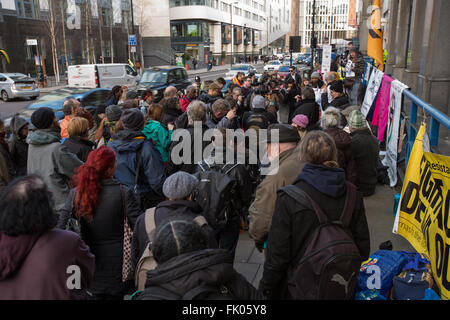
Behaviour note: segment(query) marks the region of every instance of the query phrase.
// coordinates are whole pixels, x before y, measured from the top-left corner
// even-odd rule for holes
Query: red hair
[[[92,220],[94,211],[97,205],[99,194],[101,187],[101,181],[106,178],[106,172],[115,166],[116,158],[115,152],[110,148],[106,146],[103,146],[90,153],[85,164],[84,164],[78,168],[73,178],[73,182],[76,189],[76,193],[74,201],[75,214],[77,218],[87,216],[91,222]]]

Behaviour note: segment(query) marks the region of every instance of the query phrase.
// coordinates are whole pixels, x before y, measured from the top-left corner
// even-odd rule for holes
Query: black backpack
[[[218,165],[210,166],[206,161],[202,161],[197,164],[203,170],[194,174],[198,178],[199,183],[194,193],[194,199],[203,208],[203,214],[210,226],[215,230],[223,228],[227,224],[228,218],[227,214],[232,206],[232,203],[237,183],[235,179],[227,174],[239,164],[226,164],[221,167]]]
[[[258,134],[259,129],[266,129],[268,128],[270,124],[267,118],[264,114],[260,113],[256,113],[252,112],[249,116],[246,121],[247,130],[251,129],[255,129]]]
[[[206,285],[199,285],[201,286],[195,287],[187,292],[182,296],[174,292],[168,290],[162,287],[149,287],[145,289],[142,293],[138,294],[134,300],[236,300],[235,298],[226,286],[222,285],[218,286]]]
[[[293,185],[283,188],[282,191],[304,205],[305,201],[310,202],[318,218],[320,225],[310,237],[298,265],[293,267],[291,276],[288,280],[290,293],[293,299],[302,300],[353,300],[357,278],[362,260],[358,249],[349,230],[349,225],[355,208],[356,196],[356,186],[347,183],[347,194],[343,212],[339,221],[330,221],[317,204],[310,197],[306,192]]]

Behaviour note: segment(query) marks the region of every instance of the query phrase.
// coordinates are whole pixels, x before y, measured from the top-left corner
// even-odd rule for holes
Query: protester
[[[123,102],[120,106],[121,106],[122,110],[133,109],[140,109],[139,104],[139,100],[132,99],[128,99],[124,101]]]
[[[292,119],[294,113],[296,109],[296,104],[297,102],[296,97],[300,95],[301,93],[295,83],[293,79],[289,79],[291,80],[286,81],[287,87],[285,91],[285,93],[283,103],[288,107],[289,111],[289,115],[288,119]]]
[[[181,171],[168,177],[164,183],[163,188],[163,192],[167,200],[160,203],[156,206],[154,213],[155,228],[168,222],[180,219],[194,221],[199,224],[202,229],[208,236],[208,248],[217,248],[217,243],[214,236],[212,228],[208,225],[202,214],[202,208],[194,200],[194,193],[198,183],[198,179],[194,176],[185,172]],[[149,242],[149,237],[147,232],[148,226],[146,228],[146,214],[140,215],[137,220],[133,233],[131,255],[132,266],[136,268],[137,264]]]
[[[208,88],[208,93],[201,94],[198,99],[204,103],[209,107],[216,101],[220,99],[220,94],[221,90],[219,85],[214,83],[211,83]]]
[[[252,127],[256,127],[260,129],[267,129],[270,124],[278,123],[276,117],[273,113],[269,113],[266,109],[266,102],[263,96],[258,95],[253,98],[252,103],[252,111],[244,113],[242,120],[242,129],[247,130]]]
[[[244,80],[242,87],[241,85],[242,101],[242,106],[244,111],[249,111],[251,106],[250,101],[253,92],[252,87],[252,78],[248,76],[249,77],[245,77]]]
[[[226,84],[227,83],[225,79],[221,77],[220,77],[216,79],[215,83],[219,85],[220,87],[220,94],[219,94],[222,99],[224,98],[224,96],[222,92],[222,91]]]
[[[31,122],[37,130],[29,134],[27,140],[29,146],[27,168],[27,173],[41,176],[48,188],[53,194],[54,204],[57,211],[63,206],[70,191],[70,182],[76,168],[83,164],[76,155],[70,152],[61,142],[60,130],[57,119],[52,109],[44,107],[41,107],[34,112],[31,117]]]
[[[290,66],[292,67],[289,67],[289,73],[286,77],[285,81],[289,81],[289,79],[293,79],[296,86],[300,86],[302,82],[302,79],[300,73],[298,72],[294,66]]]
[[[177,97],[173,97],[165,99],[164,100],[160,105],[163,107],[163,114],[161,119],[161,123],[166,126],[173,125],[174,125],[175,122],[177,118],[183,114],[183,112],[181,108],[180,99]]]
[[[219,170],[235,180],[236,184],[232,191],[226,194],[220,195],[228,199],[229,207],[226,208],[226,215],[227,219],[226,224],[223,228],[218,229],[213,226],[215,235],[219,248],[227,250],[234,259],[236,247],[238,242],[241,223],[241,217],[245,215],[250,204],[251,198],[251,178],[245,164],[240,162],[234,149],[230,148],[231,141],[226,133],[226,128],[215,129],[213,144],[214,148],[212,154],[201,162],[196,168],[196,172],[202,172],[211,170]],[[227,152],[233,155],[232,161],[227,157]]]
[[[352,138],[351,147],[356,166],[356,185],[365,198],[374,194],[378,180],[378,173],[379,145],[378,141],[367,125],[366,119],[360,111],[356,110],[349,115],[348,123]]]
[[[111,105],[106,108],[105,113],[106,117],[102,119],[102,120],[95,136],[95,140],[99,146],[105,145],[109,142],[111,138],[118,130],[118,123],[122,114],[122,110],[119,106]]]
[[[90,250],[76,233],[54,229],[57,222],[57,215],[54,210],[52,197],[50,191],[42,179],[35,175],[19,177],[4,189],[0,197],[0,259],[1,263],[0,276],[0,300],[76,300],[89,298],[86,290],[90,287],[94,272],[94,257]],[[78,287],[72,287],[67,284],[73,284],[73,266],[77,266],[79,278]]]
[[[359,112],[361,108],[359,106],[355,105],[354,106],[350,106],[341,111],[341,115],[345,117],[341,118],[341,124],[344,128],[343,130],[348,133],[350,134],[350,130],[348,127],[348,120],[349,116],[352,111],[359,110]],[[367,122],[367,126],[369,127],[369,125]]]
[[[111,90],[111,92],[106,102],[105,101],[106,106],[114,105],[118,105],[120,99],[123,93],[123,90],[121,86],[114,86]]]
[[[95,147],[95,143],[91,142],[88,138],[89,130],[89,124],[87,120],[83,118],[79,117],[75,117],[69,122],[67,130],[70,137],[64,140],[63,145],[67,147],[68,150],[74,154],[84,163],[87,159],[89,154]]]
[[[255,198],[249,209],[249,235],[255,242],[256,248],[262,252],[266,241],[274,212],[277,190],[292,183],[297,175],[302,171],[304,164],[299,161],[299,150],[297,147],[300,138],[296,129],[290,125],[284,124],[274,124],[269,127],[267,141],[267,154],[268,158],[271,163],[270,172],[277,172],[277,174],[268,174],[257,188]],[[275,130],[278,130],[278,140],[276,139],[277,135]]]
[[[145,122],[144,117],[140,111],[135,109],[130,109],[124,111],[121,117],[124,129],[113,135],[108,145],[112,149],[116,152],[117,162],[117,167],[114,178],[129,188],[135,191],[139,200],[143,210],[153,207],[157,203],[161,201],[162,195],[162,188],[165,178],[165,168],[161,156],[152,141],[148,140],[142,132],[144,128]]]
[[[133,104],[135,108],[139,108],[139,106],[140,100],[139,95],[136,91],[132,90],[133,91],[128,91],[126,95],[126,101],[130,100],[133,101]],[[125,103],[124,104],[125,106]]]
[[[325,111],[330,106],[343,110],[348,106],[349,102],[347,95],[344,94],[343,82],[339,80],[332,83],[327,90],[327,87],[324,88],[321,98],[322,100],[322,109]],[[329,102],[328,97],[328,89],[330,92],[331,98],[331,102]]]
[[[239,86],[240,88],[243,84],[243,82],[245,78],[245,73],[243,72],[237,72],[235,76],[235,77],[232,78],[231,82],[235,85]]]
[[[74,99],[70,98],[72,99],[67,99],[63,104],[63,111],[65,116],[63,120],[61,121],[59,125],[61,129],[61,133],[60,134],[62,139],[65,139],[69,137],[67,130],[68,123],[75,117],[80,116],[82,115],[81,104],[78,100]]]
[[[321,89],[323,87],[324,83],[321,79],[321,76],[319,72],[313,72],[311,75],[311,86],[315,89]]]
[[[356,180],[356,164],[352,152],[352,140],[349,134],[343,130],[339,127],[341,123],[341,115],[340,110],[333,107],[329,107],[324,113],[321,121],[324,131],[332,137],[336,145],[337,151],[337,157],[338,163],[340,168],[344,169],[346,178],[350,182],[355,184]]]
[[[350,92],[349,96],[350,104],[355,105],[358,103],[358,94],[359,88],[362,83],[362,77],[364,73],[365,69],[365,63],[363,55],[359,51],[356,47],[350,49],[349,61],[350,59],[350,64],[347,64],[346,75],[346,80],[352,83]]]
[[[195,86],[193,85],[189,86],[188,86],[186,90],[186,94],[180,100],[180,104],[183,112],[186,112],[186,110],[190,103],[197,98],[197,90]]]
[[[306,87],[301,90],[301,99],[297,102],[295,111],[293,113],[290,119],[289,118],[289,123],[292,123],[292,119],[297,115],[302,114],[308,116],[308,131],[320,129],[319,121],[321,113],[320,106],[316,103],[315,98],[315,94],[314,90],[310,87]]]
[[[311,86],[312,88],[311,80],[305,76],[303,79],[303,80],[300,86],[301,88],[302,89],[306,87]]]
[[[125,216],[132,230],[137,218],[142,212],[133,192],[113,179],[116,166],[116,157],[114,151],[105,146],[90,152],[85,164],[79,167],[73,178],[74,185],[62,211],[57,225],[61,228],[65,228],[70,217],[79,221],[81,236],[95,256],[95,271],[92,283],[89,289],[93,296],[93,300],[122,300],[127,292],[127,284],[122,282],[123,241],[124,235],[124,222]]]
[[[163,162],[167,164],[169,159],[168,151],[171,143],[172,130],[167,130],[169,129],[160,122],[163,116],[163,109],[161,105],[157,104],[151,104],[148,109],[148,112],[146,118],[146,124],[144,128],[143,132],[147,138],[153,140],[157,149],[161,155]]]
[[[195,222],[183,220],[172,220],[156,228],[153,246],[153,255],[158,264],[157,268],[147,273],[146,290],[137,296],[136,300],[167,300],[196,299],[218,299],[255,300],[262,299],[262,295],[241,275],[233,267],[233,259],[225,250],[215,249],[208,249],[208,238],[201,228]],[[205,287],[218,289],[215,295],[209,291]]]
[[[16,165],[12,158],[8,144],[5,139],[6,135],[6,132],[3,120],[0,119],[0,190],[6,186],[11,181],[16,177],[17,173]]]
[[[302,114],[297,114],[292,120],[292,126],[297,129],[300,139],[303,139],[304,137],[307,133],[308,132],[307,129],[309,122],[309,121],[308,117]]]
[[[108,107],[104,104],[100,104],[96,109],[93,118],[94,125],[89,131],[89,140],[95,143],[97,143],[96,136],[98,130],[102,122],[102,121],[106,116],[106,107]]]
[[[228,103],[223,99],[219,99],[214,102],[207,110],[207,116],[206,125],[211,129],[215,128],[236,129],[238,126],[236,116],[236,109],[231,109]]]
[[[300,160],[306,163],[302,171],[292,184],[307,194],[321,209],[326,216],[332,221],[338,220],[347,205],[354,208],[350,224],[350,232],[363,261],[369,257],[370,251],[369,231],[366,219],[363,199],[360,194],[356,194],[356,203],[350,203],[346,201],[349,192],[356,193],[355,188],[345,182],[345,170],[338,168],[335,144],[331,137],[321,131],[314,131],[307,134],[300,144]],[[264,267],[264,272],[260,284],[260,289],[268,299],[292,299],[296,289],[293,280],[295,270],[303,256],[302,255],[311,236],[319,226],[319,221],[309,199],[305,197],[293,198],[285,192],[280,192],[277,197],[274,213],[267,243],[267,255]],[[303,274],[303,277],[316,276]],[[314,291],[317,288],[309,288]]]
[[[29,131],[29,124],[27,120],[17,114],[11,118],[10,125],[11,136],[8,142],[9,151],[11,160],[15,165],[16,172],[16,176],[23,176],[27,174],[28,143],[26,141]]]

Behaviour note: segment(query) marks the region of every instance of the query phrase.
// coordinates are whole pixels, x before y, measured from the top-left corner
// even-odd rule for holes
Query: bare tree
[[[139,36],[140,50],[140,58],[142,67],[145,67],[144,55],[143,46],[143,41],[142,34],[147,32],[149,28],[148,18],[145,13],[144,6],[145,8],[144,1],[142,0],[138,0],[136,4],[137,9],[138,13]]]
[[[65,8],[64,3],[66,2],[62,2],[60,6],[61,19],[63,38],[64,53],[66,68],[67,71],[68,69],[69,64],[68,61],[67,47],[66,36],[65,25],[66,21],[65,12]]]
[[[101,4],[101,0],[97,0],[98,22],[99,34],[100,50],[100,54],[102,57],[102,63],[104,63],[103,50],[103,32],[102,28],[103,24],[103,9]]]
[[[55,75],[56,83],[59,84],[60,80],[59,75],[59,71],[58,58],[56,40],[57,34],[57,30],[56,26],[57,22],[55,16],[55,4],[54,0],[48,0],[48,14],[45,19],[45,23],[47,27],[49,34],[51,42],[52,59],[53,69]]]

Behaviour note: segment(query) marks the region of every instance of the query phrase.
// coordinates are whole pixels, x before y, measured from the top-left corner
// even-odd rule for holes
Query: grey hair
[[[187,113],[189,124],[192,124],[197,121],[200,121],[204,123],[206,122],[206,106],[202,101],[198,100],[194,100],[194,101],[190,103],[187,109]]]
[[[324,113],[321,120],[322,126],[325,129],[332,128],[338,128],[341,122],[341,114],[340,110],[334,107],[328,107]]]

